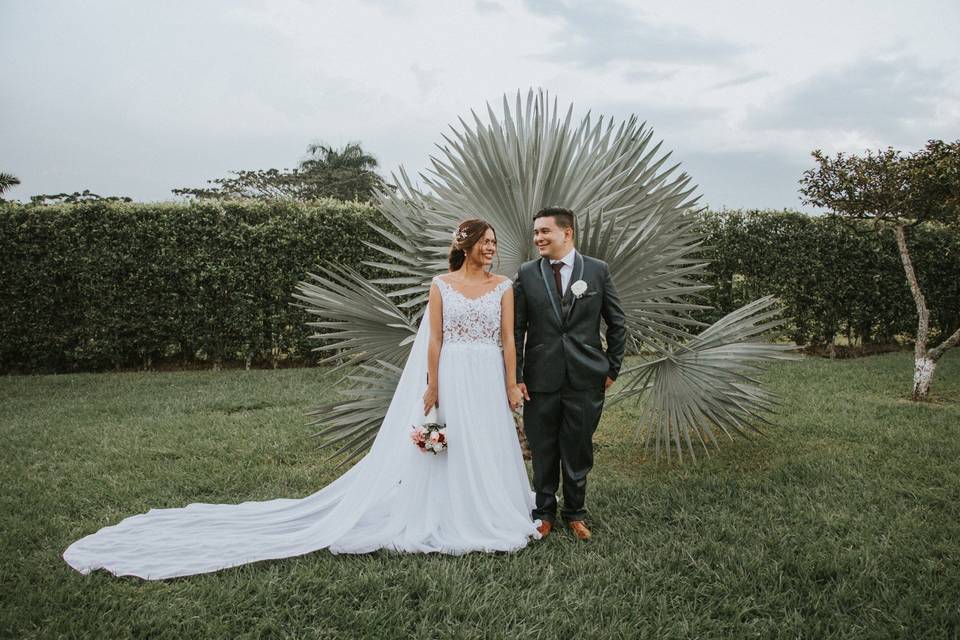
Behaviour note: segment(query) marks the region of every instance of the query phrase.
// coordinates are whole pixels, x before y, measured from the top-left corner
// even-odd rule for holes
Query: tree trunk
[[[916,359],[914,379],[912,394],[912,400],[926,400],[928,395],[930,385],[936,365],[936,361],[928,356]]]
[[[942,356],[944,352],[960,343],[960,327],[954,333],[943,342],[933,349],[931,349],[928,356],[936,362]]]
[[[904,225],[897,225],[894,230],[900,256],[905,272],[918,312],[918,325],[915,343],[915,369],[914,382],[911,396],[914,401],[923,401],[927,399],[936,361],[928,356],[926,349],[929,325],[929,313],[924,296],[919,286],[909,253],[906,241],[906,234]]]

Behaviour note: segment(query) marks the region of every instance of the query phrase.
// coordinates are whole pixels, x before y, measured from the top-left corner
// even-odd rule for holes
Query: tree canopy
[[[905,156],[891,147],[875,152],[869,150],[862,156],[840,153],[831,158],[818,149],[811,154],[818,164],[816,168],[805,171],[800,182],[804,203],[829,209],[836,215],[911,226],[927,221],[956,224],[960,221],[960,140],[950,143],[939,140],[930,140],[923,149]]]
[[[43,205],[52,204],[65,204],[94,201],[104,201],[133,202],[132,198],[125,196],[102,196],[92,192],[88,189],[85,189],[81,192],[50,194],[38,194],[30,197],[31,204],[39,204]]]
[[[6,191],[12,187],[20,184],[20,179],[10,173],[0,172],[0,197]]]
[[[378,162],[374,156],[364,151],[359,142],[351,142],[340,149],[317,143],[308,146],[308,156],[294,169],[268,169],[232,171],[233,176],[207,181],[217,186],[202,188],[180,188],[171,190],[175,194],[199,199],[222,198],[251,199],[274,198],[307,201],[325,197],[331,197],[342,200],[371,201],[377,189],[383,188],[384,182],[377,172]]]

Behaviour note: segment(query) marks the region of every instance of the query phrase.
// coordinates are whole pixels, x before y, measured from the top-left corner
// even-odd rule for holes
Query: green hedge
[[[710,262],[710,273],[701,279],[715,287],[705,297],[716,308],[697,317],[708,323],[760,296],[774,293],[782,300],[792,320],[789,337],[800,345],[829,345],[838,335],[860,345],[894,343],[896,336],[916,334],[917,314],[892,232],[878,232],[870,222],[851,223],[837,218],[782,211],[726,211],[701,214],[701,222],[709,247],[701,255]],[[921,226],[908,231],[908,246],[930,313],[931,331],[947,336],[960,326],[960,232],[944,227]]]
[[[318,358],[306,323],[313,318],[291,303],[295,286],[314,265],[340,261],[373,276],[359,261],[380,256],[361,242],[380,238],[366,223],[381,218],[369,205],[328,200],[309,204],[282,202],[222,202],[133,204],[100,202],[45,206],[0,204],[0,372],[42,372],[173,366],[311,364]],[[715,286],[704,297],[715,309],[696,316],[708,323],[752,300],[772,292],[782,300],[793,319],[789,337],[802,345],[829,344],[838,335],[866,343],[888,343],[915,330],[916,314],[891,233],[880,235],[864,224],[855,229],[837,220],[790,212],[730,211],[701,215],[707,247],[701,255],[712,264],[701,280]],[[960,234],[946,229],[917,228],[907,238],[930,309],[932,329],[948,335],[960,321]]]
[[[379,237],[366,223],[380,215],[367,204],[324,200],[309,204],[277,202],[162,203],[138,204],[93,202],[72,205],[28,206],[5,204],[0,212],[0,372],[74,371],[203,363],[216,366],[222,363],[275,364],[283,358],[308,363],[317,359],[306,322],[311,319],[302,309],[290,305],[295,285],[314,265],[334,261],[356,266],[376,254],[360,241]]]

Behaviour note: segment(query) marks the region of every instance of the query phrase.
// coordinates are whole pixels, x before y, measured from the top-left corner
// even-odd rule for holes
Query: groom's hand
[[[522,394],[524,399],[528,401],[531,399],[526,387],[525,383],[518,383],[517,386],[520,390]]]
[[[614,384],[614,380],[608,376],[605,381],[605,385],[604,389],[607,390]]]

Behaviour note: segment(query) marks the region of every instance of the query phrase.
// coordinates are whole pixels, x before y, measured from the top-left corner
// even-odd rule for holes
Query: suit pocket
[[[544,355],[544,348],[546,345],[541,343],[536,345],[526,347],[524,355],[524,367],[525,369],[538,361]]]
[[[587,344],[583,344],[584,350],[584,355],[588,358],[589,362],[588,366],[595,371],[598,376],[602,374],[604,381],[609,367],[609,362],[606,354],[602,350]]]

